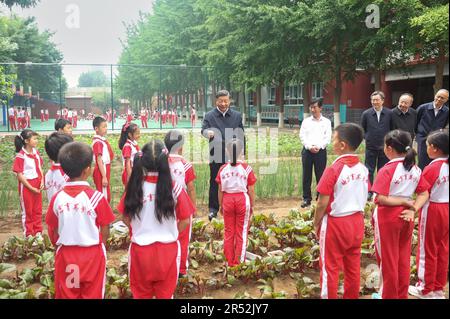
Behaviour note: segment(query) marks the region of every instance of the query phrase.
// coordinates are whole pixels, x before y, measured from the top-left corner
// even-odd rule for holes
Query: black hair
[[[441,151],[445,155],[449,155],[449,132],[444,130],[442,131],[436,131],[432,132],[428,135],[427,140],[428,144],[432,145]]]
[[[98,116],[94,118],[93,123],[93,128],[99,127],[101,123],[106,122],[106,119],[100,116]]]
[[[125,123],[122,128],[121,133],[118,144],[120,150],[122,150],[126,142],[129,137],[129,134],[133,135],[136,130],[138,129],[138,125],[134,123]]]
[[[158,172],[158,179],[156,189],[155,214],[158,221],[162,223],[163,219],[171,220],[176,218],[174,210],[175,208],[175,203],[172,192],[172,180],[168,160],[168,152],[163,143],[158,140],[153,140],[143,146],[141,154],[135,156],[131,175],[126,188],[125,203],[125,214],[131,218],[138,218],[143,206],[143,179],[146,173],[151,172]]]
[[[372,98],[374,96],[379,95],[384,102],[385,98],[385,94],[381,91],[374,91],[371,95],[370,97]]]
[[[351,149],[351,150],[355,151],[359,147],[362,142],[364,137],[364,133],[363,129],[360,125],[353,123],[345,123],[340,125],[335,128],[335,131],[337,134],[338,139],[348,144]]]
[[[59,151],[63,145],[68,143],[73,142],[73,138],[70,136],[66,134],[55,132],[48,136],[48,137],[45,142],[45,150],[48,156],[52,161],[57,162],[58,162],[58,155]]]
[[[244,146],[243,142],[239,139],[235,138],[231,140],[231,141],[227,143],[226,148],[228,154],[231,158],[231,164],[232,166],[236,166],[238,158],[243,154]]]
[[[313,99],[309,105],[310,108],[311,106],[316,104],[317,102],[317,104],[321,109],[323,105],[323,99]]]
[[[74,178],[80,177],[84,169],[85,169],[91,165],[93,158],[93,152],[90,146],[84,143],[80,142],[71,142],[64,145],[60,150],[58,156],[58,162],[60,163],[63,170],[71,179]]]
[[[170,130],[165,136],[164,141],[165,145],[170,153],[174,153],[184,145],[184,137],[182,133],[180,131],[176,130]]]
[[[229,97],[231,96],[229,92],[230,91],[225,90],[221,90],[217,92],[215,97],[216,97],[217,100],[220,97]]]
[[[30,129],[24,129],[20,134],[15,136],[14,143],[16,151],[16,153],[21,151],[20,150],[25,146],[25,141],[29,139],[34,136],[39,136],[39,134],[34,131]]]
[[[67,125],[71,125],[71,122],[65,119],[62,118],[55,121],[55,130],[57,131],[64,129],[65,126]]]
[[[404,168],[409,172],[416,162],[415,157],[417,155],[416,151],[412,148],[412,141],[410,133],[400,130],[394,130],[385,135],[384,141],[386,145],[391,147],[400,154],[406,154],[403,163]]]

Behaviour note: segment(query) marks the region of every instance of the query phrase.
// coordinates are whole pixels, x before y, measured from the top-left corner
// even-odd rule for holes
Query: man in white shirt
[[[331,141],[332,130],[330,120],[322,116],[322,100],[315,100],[309,105],[311,116],[303,120],[300,130],[300,139],[303,145],[302,156],[302,160],[303,174],[302,178],[303,190],[303,202],[301,206],[303,208],[309,207],[311,205],[312,197],[311,192],[312,172],[313,166],[316,179],[317,185],[326,167],[327,157],[326,147]]]

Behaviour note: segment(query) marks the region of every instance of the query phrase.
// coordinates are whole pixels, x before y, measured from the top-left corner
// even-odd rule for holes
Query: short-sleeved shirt
[[[187,162],[182,156],[174,154],[169,154],[169,165],[172,179],[179,184],[182,185],[185,190],[187,189],[187,184],[195,180],[196,177],[194,169],[191,163]]]
[[[102,157],[103,163],[106,165],[110,164],[114,156],[112,149],[108,141],[103,137],[98,135],[94,135],[93,142],[92,146],[94,155],[94,159],[97,166],[97,156],[101,155]]]
[[[155,212],[156,194],[156,188],[158,180],[158,173],[148,173],[143,184],[143,206],[139,214],[139,218],[135,218],[131,219],[131,227],[130,232],[131,238],[131,242],[141,246],[149,245],[156,242],[165,243],[170,243],[178,241],[178,234],[177,221],[187,219],[194,214],[195,210],[186,192],[181,185],[174,183],[172,193],[175,203],[174,217],[170,219],[163,218],[161,224],[157,219]],[[117,208],[120,213],[125,214],[125,198],[126,194],[124,194]]]
[[[16,114],[14,108],[9,108],[8,113],[10,117],[16,116],[14,115]]]
[[[257,180],[255,175],[251,167],[246,163],[238,161],[236,165],[232,167],[231,163],[224,164],[220,169],[215,180],[220,185],[223,192],[228,193],[247,193],[248,189],[248,186],[251,186],[255,184]]]
[[[398,158],[390,161],[378,172],[371,190],[375,193],[379,195],[398,197],[402,197],[406,199],[412,199],[412,195],[415,193],[419,194],[429,189],[429,185],[425,179],[423,178],[421,169],[415,165],[408,172],[403,165],[404,158]],[[379,214],[388,214],[393,219],[397,219],[402,211],[407,208],[400,206],[388,206],[380,205],[376,196],[375,201]]]
[[[358,156],[353,154],[346,154],[339,157],[333,162],[331,166],[327,167],[322,176],[317,187],[317,191],[321,194],[330,196],[330,200],[325,212],[331,216],[336,217],[343,217],[359,213],[363,213],[367,198],[370,185],[368,174],[368,169],[359,160]]]
[[[140,151],[138,143],[136,141],[132,141],[128,139],[124,145],[122,149],[122,154],[123,166],[125,169],[125,161],[127,158],[131,159],[131,167],[133,167],[133,161],[136,154]]]
[[[15,158],[13,165],[13,172],[18,173],[22,173],[27,180],[30,180],[43,177],[42,168],[43,164],[43,160],[39,153],[37,149],[33,148],[32,152],[28,153],[23,147]]]
[[[88,247],[100,244],[102,240],[101,236],[100,227],[108,225],[114,221],[115,217],[108,203],[103,194],[89,187],[88,182],[68,182],[61,191],[55,195],[49,205],[46,217],[46,222],[50,229],[57,230],[58,238],[55,245]]]
[[[47,194],[48,202],[50,202],[53,196],[62,189],[69,180],[69,178],[62,169],[61,164],[57,163],[53,163],[51,167],[45,176],[45,187]]]
[[[423,176],[430,186],[429,190],[430,194],[429,202],[438,203],[449,203],[449,167],[448,158],[439,158],[434,160],[427,166],[425,168],[423,172]]]

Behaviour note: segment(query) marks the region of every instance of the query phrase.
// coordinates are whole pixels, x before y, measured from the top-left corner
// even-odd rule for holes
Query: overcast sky
[[[97,63],[112,64],[117,63],[122,49],[119,39],[125,39],[125,27],[123,22],[129,23],[137,20],[140,11],[146,13],[151,12],[153,0],[41,0],[36,7],[27,9],[14,8],[14,12],[21,16],[35,16],[40,30],[50,30],[54,32],[53,41],[62,52],[66,63]],[[64,71],[65,76],[70,86],[77,85],[79,73],[88,71],[88,68],[74,67],[66,67]],[[8,10],[2,10],[5,15]]]

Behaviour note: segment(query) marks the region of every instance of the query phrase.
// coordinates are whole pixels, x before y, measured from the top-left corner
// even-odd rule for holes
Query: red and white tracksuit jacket
[[[69,180],[69,178],[62,169],[61,164],[57,163],[53,163],[50,169],[45,176],[45,188],[47,192],[47,197],[49,204],[54,194],[60,191]]]
[[[172,180],[176,182],[180,185],[187,191],[187,184],[194,181],[196,177],[194,169],[191,163],[185,161],[183,157],[179,155],[171,154],[169,156],[169,165],[171,173]],[[189,253],[189,243],[191,238],[192,228],[192,217],[191,215],[189,226],[183,231],[179,235],[178,239],[180,243],[181,249],[180,274],[186,275],[189,265],[188,257]]]
[[[17,122],[17,112],[14,108],[10,107],[8,111],[9,118],[10,128],[12,131],[16,131],[17,129],[16,120]]]
[[[178,240],[178,234],[177,222],[191,217],[195,210],[186,192],[181,185],[174,183],[173,190],[173,197],[175,201],[174,219],[163,219],[161,223],[157,220],[155,212],[156,189],[158,178],[158,173],[148,173],[143,184],[143,207],[139,214],[139,218],[132,218],[130,230],[131,242],[129,253],[129,271],[130,289],[135,299],[150,299],[154,297],[161,299],[168,299],[172,298],[177,285],[180,262],[180,244]],[[125,212],[125,206],[124,202],[126,194],[124,194],[117,208],[123,215]]]
[[[93,179],[97,190],[103,193],[103,194],[109,202],[111,202],[110,179],[111,167],[111,163],[114,157],[112,149],[109,143],[106,138],[98,135],[94,135],[93,142],[92,146],[94,155],[95,166],[93,174]],[[102,182],[102,176],[100,172],[99,165],[97,162],[97,157],[101,154],[104,167],[108,181],[108,187],[103,187]]]
[[[38,233],[42,232],[42,195],[40,192],[37,194],[32,192],[19,182],[18,188],[19,190],[20,204],[22,211],[22,223],[25,236],[31,235],[34,236]],[[43,160],[36,148],[30,154],[23,148],[16,156],[13,165],[13,172],[18,173],[22,173],[32,187],[39,189],[44,177],[42,171]]]
[[[418,284],[424,294],[435,291],[443,291],[447,281],[449,258],[449,167],[448,158],[439,158],[432,161],[423,171],[423,176],[430,186],[429,190],[430,194],[429,200],[423,207],[419,216],[419,242],[417,256],[417,269],[419,281]]]
[[[320,257],[319,261],[320,267],[321,299],[336,299],[339,285],[339,272],[344,271],[344,299],[355,299],[359,298],[360,282],[360,266],[361,246],[364,235],[364,209],[370,186],[368,170],[359,160],[358,156],[353,154],[346,154],[337,158],[330,167],[326,168],[316,190],[322,195],[331,196],[320,226]]]
[[[122,181],[124,186],[126,186],[128,181],[128,177],[126,167],[126,159],[130,159],[130,163],[132,168],[133,166],[134,158],[136,154],[140,151],[139,146],[136,141],[131,141],[129,138],[124,145],[122,149],[122,156],[123,166]]]
[[[414,222],[407,222],[400,218],[401,212],[408,208],[400,206],[385,206],[378,204],[377,196],[375,199],[376,207],[373,214],[372,219],[374,230],[375,249],[380,270],[380,290],[379,292],[383,299],[407,299],[410,279],[410,267],[411,245],[412,234],[414,226]],[[414,193],[418,194],[428,190],[429,186],[423,177],[420,168],[413,166],[410,171],[406,171],[403,165],[404,158],[398,158],[390,161],[379,171],[371,191],[379,195],[398,197],[411,198]]]
[[[50,239],[57,247],[55,255],[55,299],[104,299],[106,274],[106,251],[103,244],[100,230],[102,226],[107,226],[114,221],[115,217],[111,208],[102,193],[90,188],[88,182],[68,182],[60,192],[56,193],[49,205],[46,217]]]
[[[216,182],[220,185],[223,193],[222,204],[222,209],[224,220],[224,254],[230,267],[235,266],[245,261],[247,242],[247,237],[251,219],[252,209],[248,192],[248,186],[254,185],[257,180],[251,167],[244,162],[238,161],[235,167],[228,163],[223,165],[220,169],[216,178]]]

